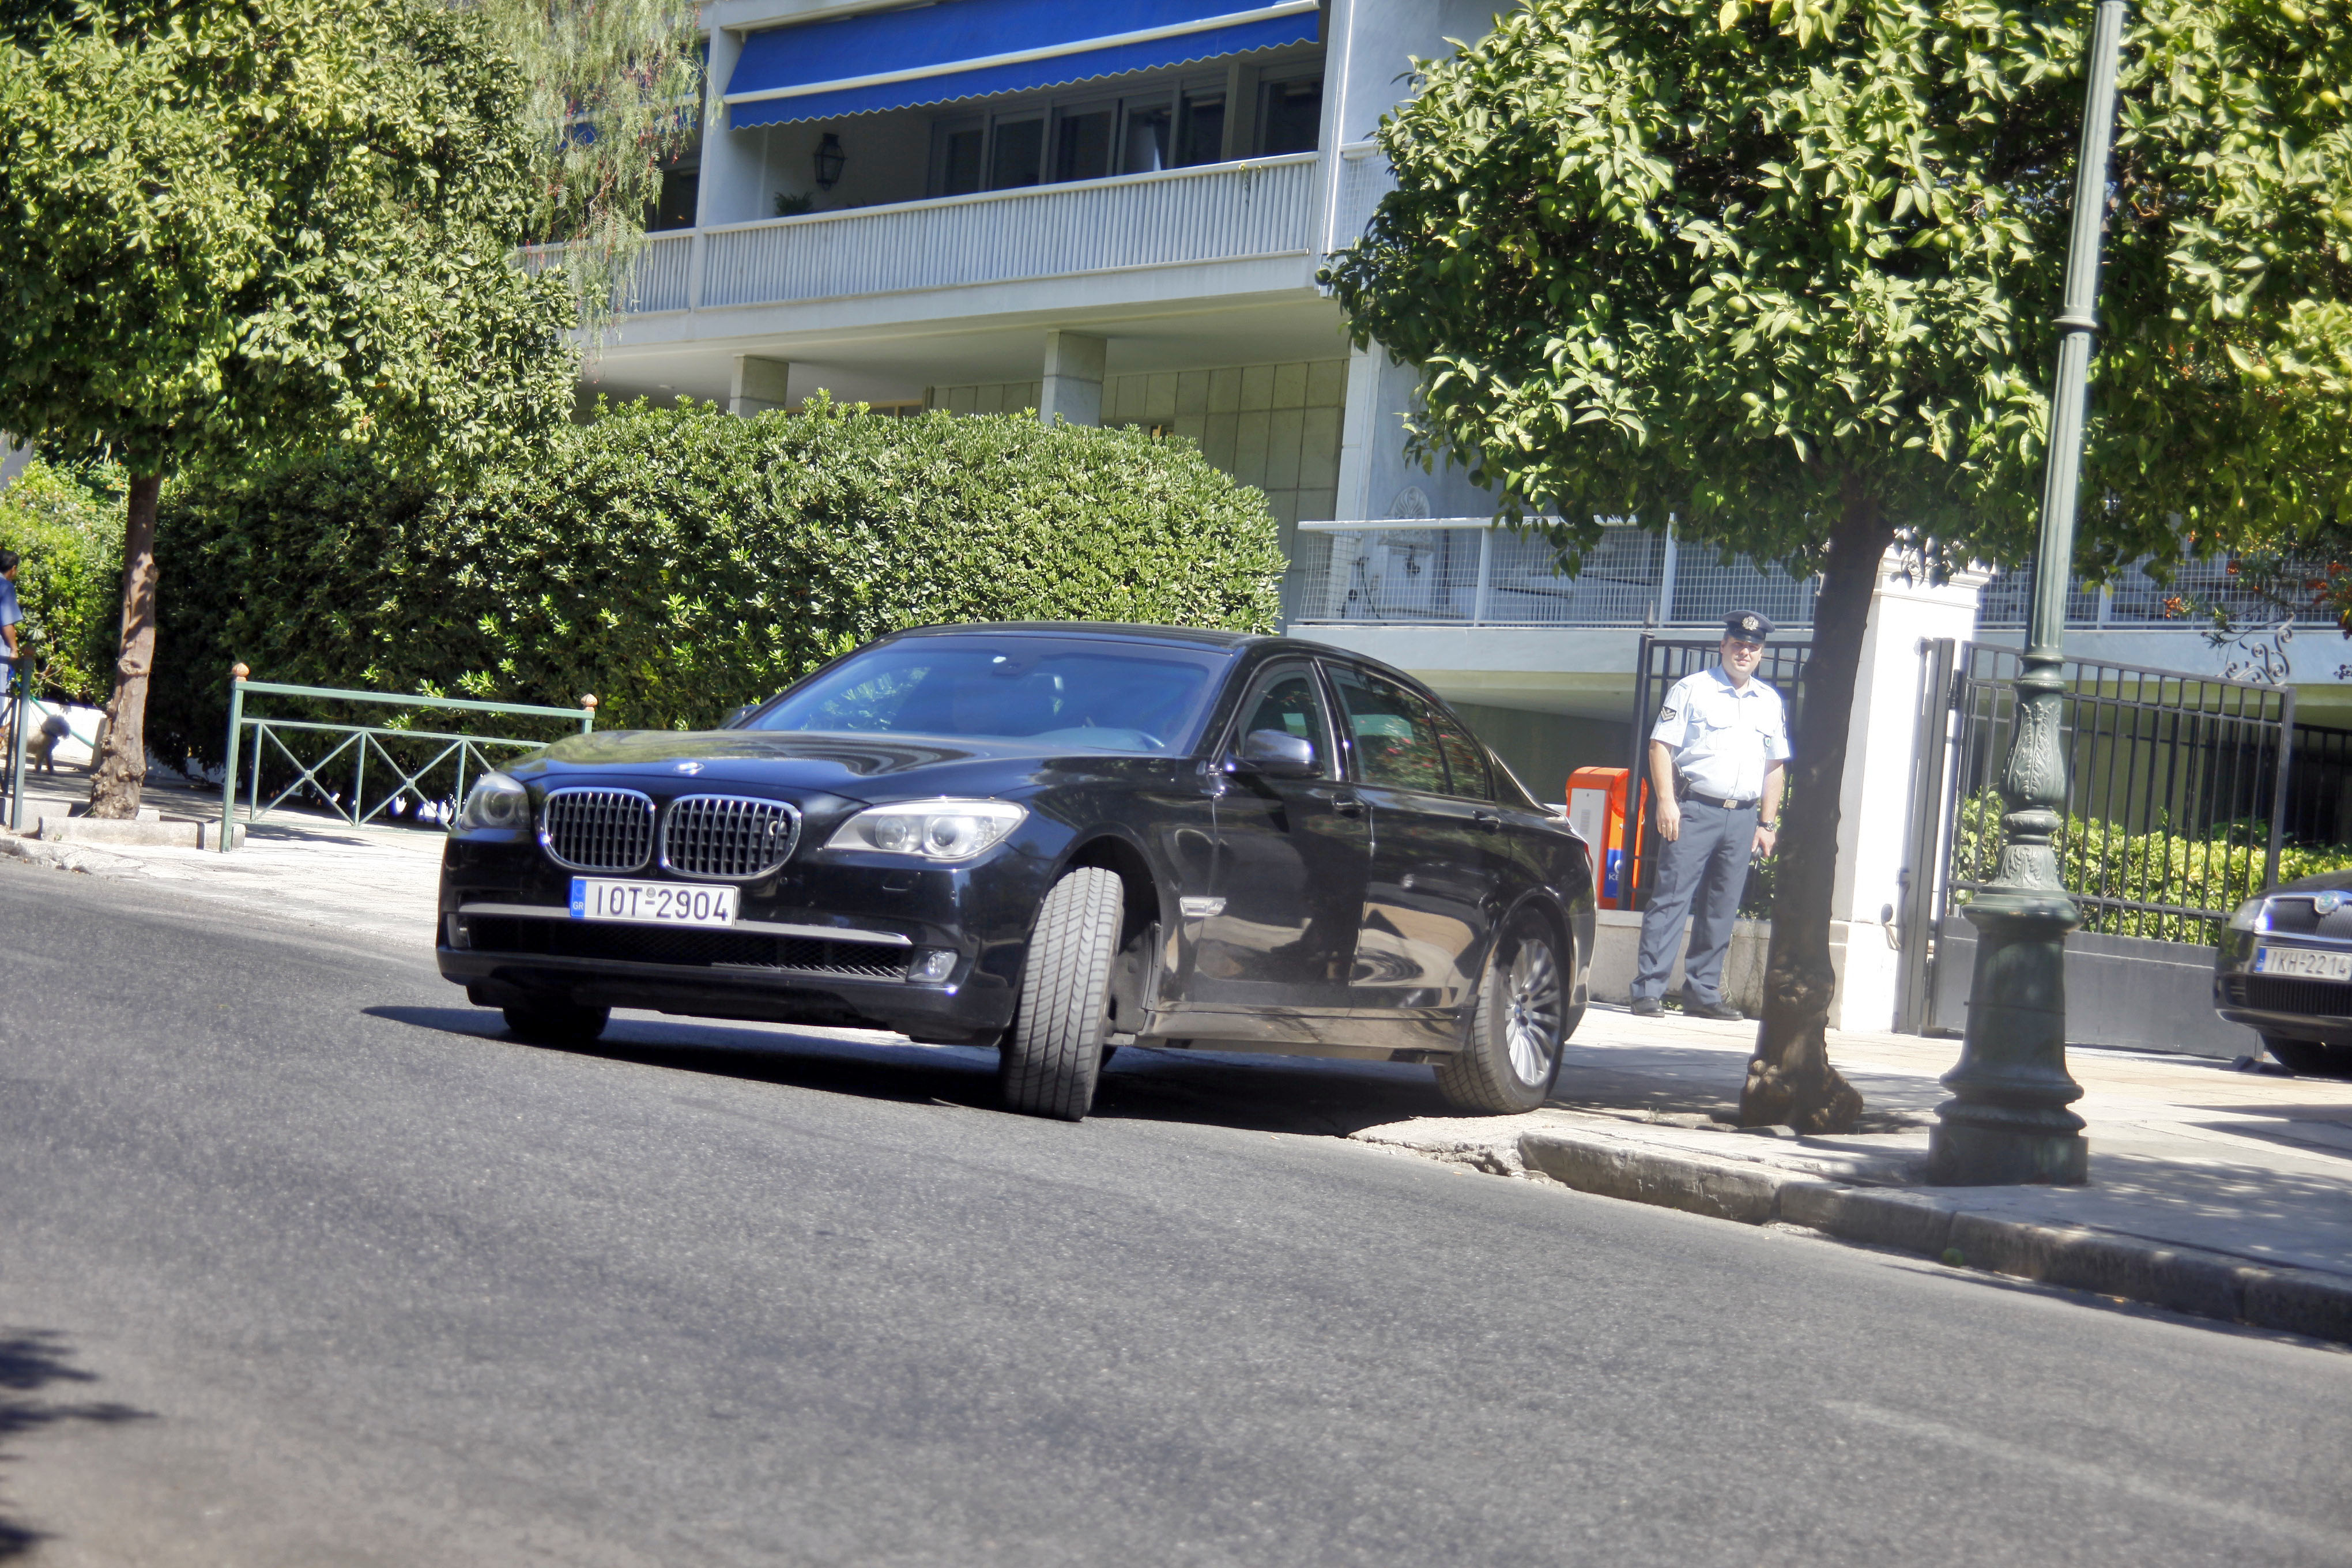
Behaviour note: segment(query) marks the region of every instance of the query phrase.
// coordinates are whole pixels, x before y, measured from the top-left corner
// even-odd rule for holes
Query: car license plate
[[[2328,952],[2307,949],[2265,946],[2257,948],[2252,969],[2261,973],[2294,975],[2337,981],[2352,980],[2352,952]]]
[[[736,920],[738,889],[733,887],[574,878],[571,883],[570,915],[576,921],[712,927],[730,927]]]

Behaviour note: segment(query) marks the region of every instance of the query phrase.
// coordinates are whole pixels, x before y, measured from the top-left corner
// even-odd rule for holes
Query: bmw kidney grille
[[[801,823],[798,810],[788,804],[769,800],[723,795],[688,795],[672,800],[664,815],[661,830],[661,861],[664,867],[682,876],[726,879],[747,879],[761,876],[782,865],[793,852]]]
[[[540,839],[551,858],[570,869],[600,872],[628,872],[641,868],[649,858],[654,837],[655,805],[649,795],[628,789],[565,788],[550,791],[544,800]]]

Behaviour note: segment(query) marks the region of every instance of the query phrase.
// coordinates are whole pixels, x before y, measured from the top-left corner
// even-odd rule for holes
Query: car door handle
[[[1352,795],[1335,795],[1330,801],[1332,809],[1339,814],[1352,816],[1361,816],[1364,806],[1362,799]]]
[[[1499,814],[1491,811],[1476,810],[1472,813],[1472,822],[1490,832],[1498,831],[1503,824]]]

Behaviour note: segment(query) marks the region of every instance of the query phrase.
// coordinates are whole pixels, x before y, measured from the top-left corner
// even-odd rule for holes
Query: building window
[[[989,167],[989,189],[999,190],[1031,186],[1041,183],[1045,122],[1042,114],[1015,119],[1000,119],[995,125]]]
[[[1192,166],[1223,161],[1226,119],[1224,92],[1219,90],[1207,92],[1186,91],[1182,97],[1182,119],[1177,161],[1181,166]]]
[[[1267,81],[1262,85],[1259,126],[1260,155],[1271,156],[1314,151],[1319,146],[1323,84],[1320,73],[1310,76]]]
[[[1057,111],[1053,180],[1062,182],[1098,178],[1108,174],[1118,105],[1114,102]]]
[[[939,126],[936,135],[936,158],[940,174],[937,195],[950,196],[976,193],[982,189],[986,126],[984,121],[964,124],[948,123]]]

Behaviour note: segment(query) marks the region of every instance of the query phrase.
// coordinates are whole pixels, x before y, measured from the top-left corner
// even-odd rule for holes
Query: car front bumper
[[[1008,845],[968,867],[912,866],[870,855],[798,864],[741,888],[736,928],[715,929],[590,922],[569,919],[571,872],[551,863],[534,841],[453,837],[445,850],[436,944],[440,973],[484,1006],[551,1000],[694,1016],[891,1030],[930,1043],[987,1045],[1011,1025],[1030,921],[1049,875],[1046,862]],[[915,954],[943,951],[954,956],[944,978],[934,981],[908,977]],[[650,868],[625,880],[676,880]]]

